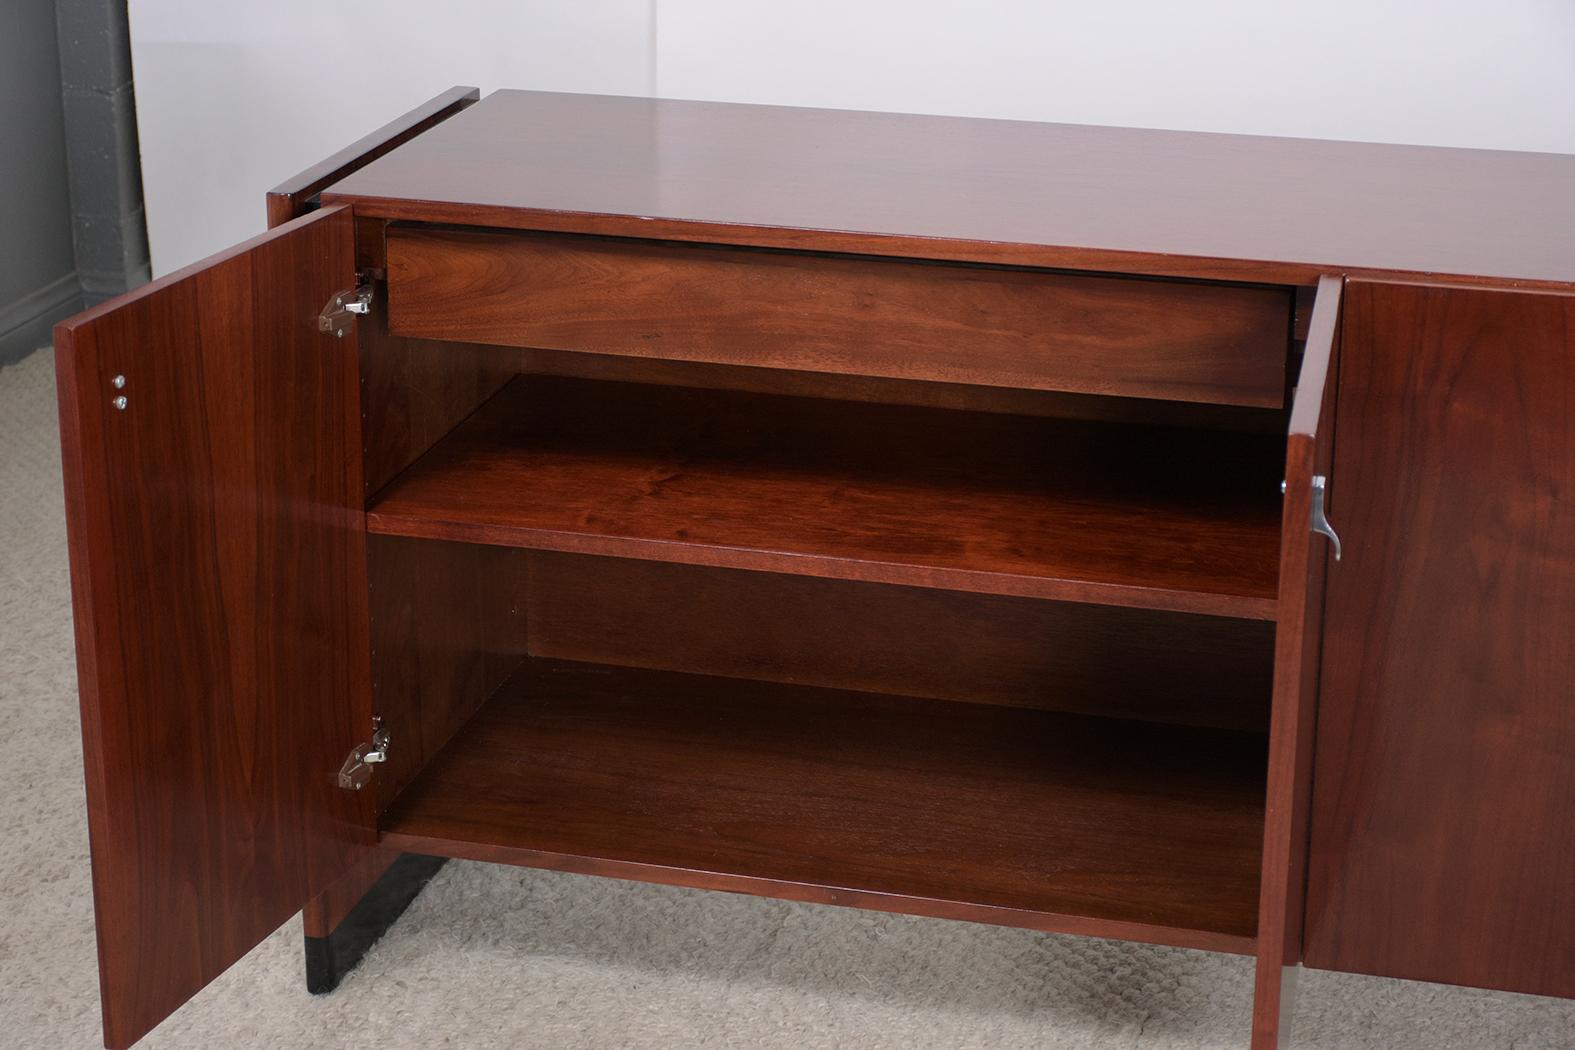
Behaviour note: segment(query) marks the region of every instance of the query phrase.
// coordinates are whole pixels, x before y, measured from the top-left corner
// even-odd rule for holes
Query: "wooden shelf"
[[[367,514],[371,532],[907,585],[1261,619],[1275,617],[1283,440],[1272,436],[1163,428],[540,376],[521,376],[375,496]]]
[[[1266,754],[1264,735],[567,662],[531,659],[520,669],[398,798],[383,819],[383,844],[402,850],[786,898],[1226,951],[1251,952],[1256,929]]]

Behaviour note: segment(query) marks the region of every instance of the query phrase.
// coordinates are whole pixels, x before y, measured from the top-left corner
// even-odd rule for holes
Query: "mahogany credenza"
[[[267,234],[61,324],[55,335],[106,1045],[126,1048],[300,909],[323,985],[392,919],[437,858],[463,858],[1257,956],[1253,1048],[1277,1047],[1295,968],[1307,966],[1575,998],[1575,157],[525,92],[452,90],[273,192]]]

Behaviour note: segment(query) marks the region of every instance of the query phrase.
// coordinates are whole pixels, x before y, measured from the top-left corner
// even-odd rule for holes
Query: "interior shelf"
[[[379,533],[979,592],[1272,620],[1277,590],[1283,439],[1267,435],[1153,427],[542,376],[520,376],[377,494],[369,506],[368,529]]]
[[[1248,953],[1255,944],[1267,738],[1257,733],[1171,726],[980,704],[940,701],[531,658],[402,793],[382,819],[384,845],[410,851],[885,910]]]

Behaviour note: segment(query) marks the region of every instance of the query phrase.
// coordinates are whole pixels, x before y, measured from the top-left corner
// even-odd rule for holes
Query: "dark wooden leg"
[[[374,855],[374,860],[351,872],[305,909],[305,964],[307,989],[313,994],[330,994],[399,917],[444,864],[447,858],[395,853]],[[358,898],[350,896],[358,885],[362,891]]]

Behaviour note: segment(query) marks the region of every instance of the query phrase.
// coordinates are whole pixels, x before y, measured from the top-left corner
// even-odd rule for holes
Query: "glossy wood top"
[[[355,200],[358,214],[431,221],[1098,269],[1309,283],[1330,270],[1476,276],[1501,282],[1575,284],[1575,156],[1484,151],[538,92],[499,91],[325,190],[323,201]]]
[[[456,85],[273,188],[267,195],[267,212],[270,229],[308,211],[309,200],[326,186],[338,181],[377,157],[383,155],[479,100],[479,89]]]

